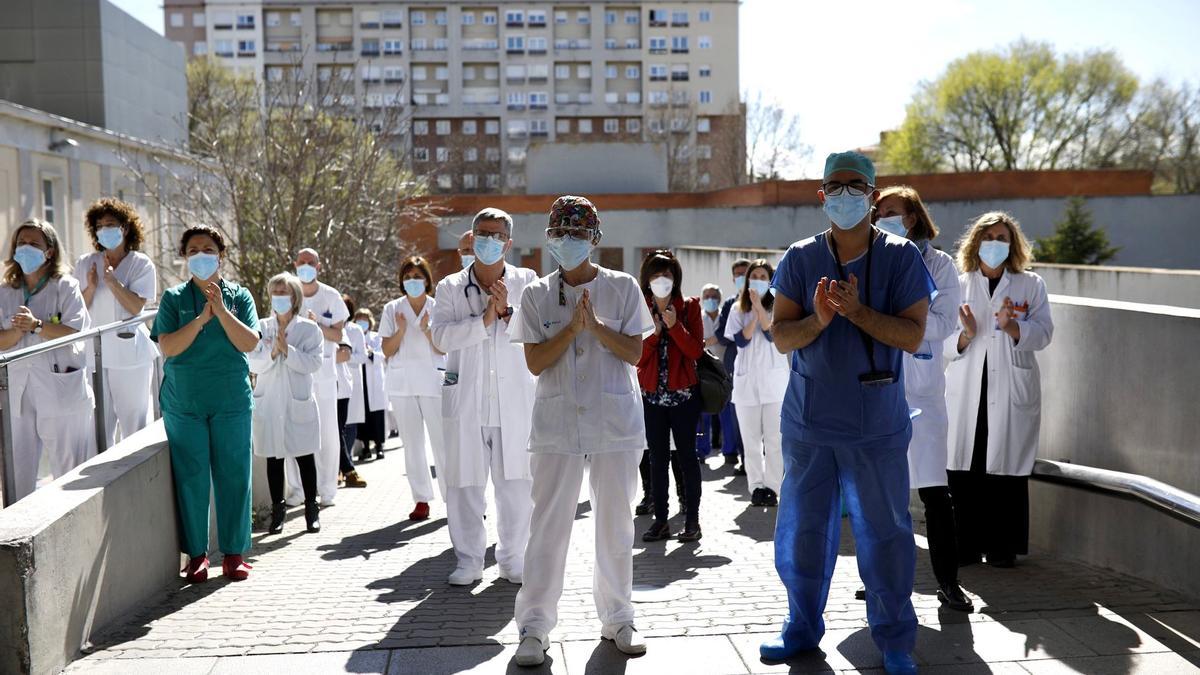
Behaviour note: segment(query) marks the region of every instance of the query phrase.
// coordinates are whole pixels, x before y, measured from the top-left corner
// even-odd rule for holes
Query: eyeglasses
[[[548,227],[545,231],[548,238],[555,239],[568,237],[578,240],[591,240],[595,234],[596,230],[585,227]]]
[[[488,232],[477,230],[473,230],[473,236],[477,238],[484,238],[493,239],[499,242],[506,242],[509,236],[503,232]]]
[[[852,196],[862,196],[874,190],[875,186],[864,181],[853,181],[849,183],[827,182],[822,184],[822,189],[827,196],[841,196],[846,190]]]

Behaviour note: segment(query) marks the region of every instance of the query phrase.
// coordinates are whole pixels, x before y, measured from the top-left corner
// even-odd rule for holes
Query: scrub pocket
[[[901,431],[909,421],[909,412],[905,403],[902,387],[899,382],[883,385],[870,385],[860,384],[860,389],[862,404],[862,419],[861,434],[868,436],[889,435]]]
[[[44,389],[41,393],[46,399],[38,403],[39,407],[48,410],[58,409],[65,413],[86,403],[90,405],[92,401],[92,393],[87,381],[87,370],[81,368],[71,372],[54,372],[40,373],[37,377],[43,384]]]
[[[794,366],[791,371],[791,391],[802,392],[802,399],[797,406],[802,415],[802,423],[819,428],[824,432],[854,436],[861,434],[863,418],[861,404],[851,396],[839,396],[834,394],[832,387],[826,386],[824,391],[819,391],[819,386],[816,381],[795,371]]]

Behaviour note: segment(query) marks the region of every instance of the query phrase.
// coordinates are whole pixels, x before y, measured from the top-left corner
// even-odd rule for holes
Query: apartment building
[[[523,192],[526,185],[524,165],[531,144],[561,142],[588,144],[658,142],[667,146],[672,189],[714,189],[742,181],[744,121],[738,98],[738,0],[654,2],[527,2],[516,4],[449,1],[430,3],[367,1],[337,3],[324,0],[164,0],[166,37],[181,44],[189,56],[213,56],[226,66],[266,84],[315,75],[320,83],[338,82],[338,104],[366,115],[383,108],[401,107],[414,169],[429,176],[435,192]]]

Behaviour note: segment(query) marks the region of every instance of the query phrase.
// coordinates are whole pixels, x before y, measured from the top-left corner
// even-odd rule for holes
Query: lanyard
[[[866,253],[866,267],[863,282],[866,288],[866,306],[871,308],[871,288],[870,284],[871,260],[876,231],[872,225]],[[855,326],[860,336],[868,357],[872,373],[877,372],[874,356],[873,339],[859,327]],[[830,232],[828,239],[839,273],[839,281],[849,281],[845,268],[838,255],[836,240]]]
[[[50,275],[47,271],[31,291],[22,283],[24,302],[27,306],[32,297],[41,291],[47,284],[50,278]]]

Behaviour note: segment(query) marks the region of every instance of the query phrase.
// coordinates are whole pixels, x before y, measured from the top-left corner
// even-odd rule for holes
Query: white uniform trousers
[[[51,408],[39,410],[34,400],[33,386],[31,382],[25,386],[20,405],[13,406],[12,429],[15,484],[15,499],[20,499],[32,493],[36,488],[42,453],[47,452],[51,473],[57,479],[95,455],[95,433],[93,412],[87,400],[72,409]]]
[[[521,636],[536,636],[545,644],[557,622],[557,605],[562,592],[570,536],[575,519],[585,464],[589,471],[590,500],[595,524],[594,600],[603,635],[612,637],[620,626],[633,623],[632,590],[632,552],[635,528],[630,506],[637,492],[638,466],[643,451],[601,453],[588,456],[536,452],[531,459],[533,508],[529,539],[525,556],[524,582],[516,597],[515,617]]]
[[[104,368],[104,397],[106,426],[110,447],[144,428],[150,422],[151,406],[150,395],[154,364],[150,363],[130,368]]]
[[[483,450],[487,455],[496,506],[498,540],[495,555],[501,574],[523,575],[524,558],[529,535],[532,506],[530,480],[505,480],[501,431],[500,427],[482,427]],[[446,496],[449,534],[456,554],[458,567],[480,573],[483,569],[487,538],[484,522],[486,507],[485,485],[464,487],[448,487]]]
[[[337,413],[336,383],[318,383],[314,387],[314,392],[317,402],[321,441],[319,450],[314,455],[318,495],[323,505],[333,504],[339,487],[337,479],[340,466],[340,440]],[[289,495],[288,504],[295,505],[303,503],[304,494],[298,468],[294,459],[290,459],[285,464]]]
[[[441,401],[440,397],[422,396],[397,396],[390,399],[398,419],[400,436],[404,451],[406,473],[415,502],[433,502],[435,497],[431,476],[429,459],[426,453],[426,430],[428,436],[437,473],[438,488],[443,500],[446,499],[447,489],[444,476],[443,427]]]
[[[751,491],[761,488],[768,488],[778,494],[781,488],[783,477],[781,418],[782,403],[772,403],[763,405],[736,405],[736,412],[745,454],[744,462],[748,487]]]

